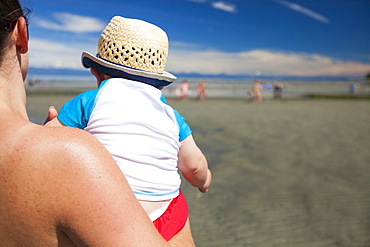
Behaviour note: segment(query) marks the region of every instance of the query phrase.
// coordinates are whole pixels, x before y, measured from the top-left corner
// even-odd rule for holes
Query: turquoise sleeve
[[[93,89],[80,94],[74,98],[64,104],[58,115],[58,120],[67,126],[83,129],[87,126],[91,113],[95,105],[95,101],[97,93],[98,93],[98,89]]]
[[[192,131],[190,127],[186,122],[184,117],[180,115],[178,111],[173,108],[172,108],[174,112],[179,128],[179,140],[180,142],[187,138],[191,133],[192,135]],[[162,93],[160,100],[164,103],[168,105],[165,98],[163,94]]]
[[[186,123],[185,118],[178,113],[177,110],[173,109],[179,126],[180,131],[179,136],[179,140],[180,142],[187,138],[188,136],[192,134],[192,131],[189,125]]]

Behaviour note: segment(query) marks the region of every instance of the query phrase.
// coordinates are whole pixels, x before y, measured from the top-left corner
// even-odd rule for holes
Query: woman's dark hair
[[[1,0],[0,3],[0,65],[2,63],[5,47],[6,41],[9,36],[9,32],[5,31],[5,26],[10,22],[15,20],[21,16],[23,16],[29,13],[25,13],[26,11],[22,9],[21,5],[19,1],[20,0]]]

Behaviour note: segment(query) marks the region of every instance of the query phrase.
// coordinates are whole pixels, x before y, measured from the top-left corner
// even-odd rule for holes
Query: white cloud
[[[196,73],[214,75],[222,74],[231,75],[254,75],[258,70],[261,75],[268,76],[324,76],[357,75],[361,76],[370,71],[370,64],[349,61],[335,60],[331,58],[315,54],[306,54],[275,52],[264,50],[254,50],[235,53],[231,53],[219,51],[200,51],[178,50],[171,50],[168,58],[166,70],[176,73]]]
[[[326,56],[315,54],[308,54],[285,52],[279,52],[264,50],[254,50],[238,52],[227,52],[212,50],[205,51],[199,49],[199,46],[182,42],[172,42],[167,63],[166,70],[175,74],[180,73],[194,73],[208,75],[217,75],[221,74],[230,75],[251,75],[276,76],[360,76],[367,74],[370,69],[370,64],[351,61],[346,61],[334,59]],[[96,52],[96,44],[76,43],[65,44],[52,41],[33,38],[30,41],[30,50],[29,54],[31,67],[40,68],[83,69],[80,60],[82,51],[87,51],[93,54]]]
[[[220,1],[218,2],[214,2],[212,3],[212,7],[217,9],[232,13],[235,13],[236,11],[236,5],[234,4],[227,3]]]
[[[99,32],[103,30],[106,24],[100,20],[96,18],[84,16],[76,15],[68,13],[54,13],[53,15],[56,21],[38,18],[34,18],[33,22],[38,26],[50,30],[61,31],[65,31],[79,33]]]
[[[311,10],[294,3],[289,2],[284,0],[274,0],[277,2],[293,10],[304,14],[310,17],[326,24],[330,23],[330,20],[323,16]]]
[[[30,47],[29,54],[30,66],[36,68],[45,68],[68,69],[81,69],[83,68],[80,61],[80,58],[83,51],[93,52],[92,53],[96,52],[96,45],[70,43],[71,44],[62,43],[34,38],[31,38],[29,46]]]
[[[215,1],[217,2],[212,2],[211,5],[213,8],[217,9],[231,13],[236,13],[236,5],[234,4],[228,3],[221,1]],[[188,1],[202,4],[207,2],[209,0],[186,0]]]
[[[197,49],[201,49],[201,46],[198,45],[193,43],[177,41],[171,41],[169,44],[169,50],[176,49],[191,49],[195,50]]]

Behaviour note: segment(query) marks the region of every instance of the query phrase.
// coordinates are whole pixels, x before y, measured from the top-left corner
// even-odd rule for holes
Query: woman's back
[[[2,148],[0,160],[0,237],[2,246],[57,246],[58,238],[69,247],[74,245],[67,245],[67,238],[63,238],[63,234],[58,236],[56,215],[53,215],[55,208],[51,207],[51,203],[57,203],[58,199],[53,187],[51,186],[55,170],[47,166],[50,154],[44,153],[52,149],[42,150],[42,146],[46,144],[41,141],[44,137],[42,128],[17,117],[8,114],[0,118],[0,141]],[[55,193],[55,202],[51,202],[46,195],[52,194]]]

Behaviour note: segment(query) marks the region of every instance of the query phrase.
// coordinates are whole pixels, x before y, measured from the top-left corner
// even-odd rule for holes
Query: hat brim
[[[175,76],[170,73],[165,71],[162,73],[155,73],[137,69],[115,63],[93,55],[87,52],[83,52],[81,58],[82,65],[86,68],[92,68],[101,73],[114,77],[128,78],[129,79],[145,83],[154,86],[166,86],[170,84],[177,79]]]

